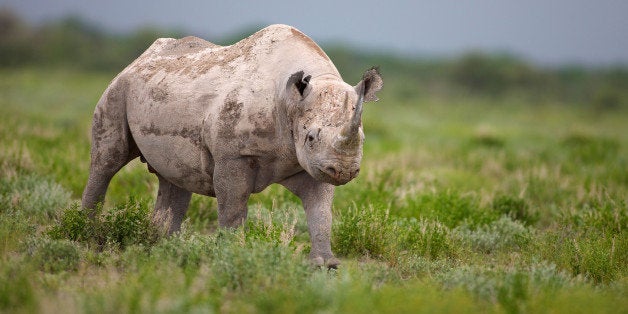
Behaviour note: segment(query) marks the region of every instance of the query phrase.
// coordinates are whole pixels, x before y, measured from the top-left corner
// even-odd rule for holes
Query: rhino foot
[[[313,266],[317,268],[321,268],[324,266],[328,269],[337,269],[340,264],[340,262],[337,258],[333,257],[333,256],[326,259],[325,260],[322,256],[318,256],[316,257],[310,258],[310,262]]]

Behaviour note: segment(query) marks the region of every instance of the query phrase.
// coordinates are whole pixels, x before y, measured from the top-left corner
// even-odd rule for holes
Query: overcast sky
[[[73,14],[112,31],[129,31],[141,26],[151,25],[167,28],[174,27],[198,36],[216,38],[232,34],[250,26],[281,23],[295,26],[318,42],[340,41],[362,49],[391,50],[399,53],[444,56],[450,56],[473,50],[509,52],[543,64],[583,63],[597,65],[628,64],[628,0],[526,0],[522,1],[496,0],[389,1],[381,0],[346,1],[338,0],[242,1],[177,0],[173,1],[157,0],[0,0],[0,7],[8,7],[29,22],[37,23]]]

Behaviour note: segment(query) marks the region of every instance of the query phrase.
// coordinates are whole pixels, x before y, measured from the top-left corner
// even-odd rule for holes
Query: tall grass
[[[210,198],[194,196],[181,232],[168,238],[150,222],[157,182],[138,161],[134,162],[114,177],[105,205],[91,218],[79,208],[78,201],[87,177],[91,111],[111,76],[50,69],[25,69],[0,72],[0,259],[0,312],[430,312],[575,312],[627,313],[628,205],[628,125],[622,108],[600,110],[553,103],[532,105],[511,95],[499,97],[433,95],[417,98],[397,96],[395,86],[384,91],[381,103],[371,104],[365,110],[366,143],[361,175],[355,181],[337,189],[334,203],[333,250],[343,262],[338,270],[319,270],[308,264],[309,234],[300,201],[277,184],[250,199],[248,221],[242,229],[228,231],[217,228],[216,201]]]

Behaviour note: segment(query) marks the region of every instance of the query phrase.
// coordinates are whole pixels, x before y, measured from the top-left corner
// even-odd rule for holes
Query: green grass
[[[216,200],[194,195],[181,233],[167,238],[149,223],[157,183],[140,162],[133,162],[113,178],[106,204],[91,221],[77,206],[88,174],[91,115],[96,102],[112,76],[55,69],[22,69],[1,71],[0,77],[0,312],[379,312],[383,313],[416,312],[524,313],[549,312],[615,313],[628,312],[628,142],[628,112],[620,108],[605,111],[587,104],[531,103],[515,96],[491,97],[437,94],[396,96],[394,83],[383,90],[380,103],[367,103],[364,119],[366,133],[365,154],[360,177],[335,192],[332,247],[343,263],[337,271],[314,270],[306,261],[310,246],[305,217],[298,199],[277,185],[251,197],[249,219],[245,227],[231,232],[217,229]]]

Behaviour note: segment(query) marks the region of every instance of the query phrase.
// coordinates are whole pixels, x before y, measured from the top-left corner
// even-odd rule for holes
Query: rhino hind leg
[[[116,152],[110,153],[110,155],[108,159],[110,162],[103,166],[95,163],[92,161],[90,168],[89,178],[82,196],[82,207],[85,209],[94,209],[100,204],[104,202],[106,192],[109,184],[114,175],[124,166],[136,157],[133,153],[120,154],[119,156]]]
[[[95,110],[92,127],[91,161],[88,181],[82,196],[82,208],[87,209],[93,209],[103,202],[109,184],[114,175],[129,162],[139,156],[140,152],[130,132],[126,118],[123,93],[118,89],[110,87],[100,100]]]
[[[155,205],[155,210],[153,214],[153,221],[159,225],[164,227],[169,234],[179,231],[184,217],[189,205],[192,193],[177,186],[169,182],[157,173],[156,172],[159,182],[159,186],[157,198]]]

